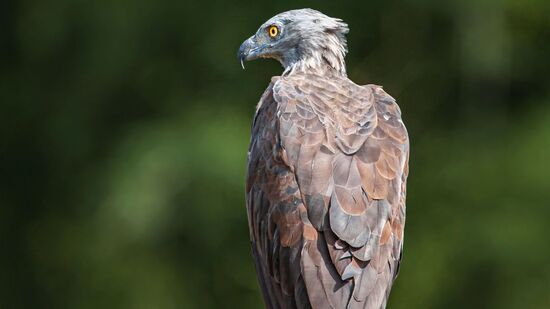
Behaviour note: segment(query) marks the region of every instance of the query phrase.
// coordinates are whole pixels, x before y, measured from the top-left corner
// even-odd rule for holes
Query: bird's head
[[[241,62],[262,58],[272,58],[277,60],[285,67],[285,72],[298,67],[315,69],[325,66],[345,75],[345,66],[344,57],[347,52],[346,35],[349,30],[347,25],[342,20],[329,17],[313,9],[300,9],[284,12],[273,17],[263,24],[254,35],[243,42],[238,52],[238,57]]]

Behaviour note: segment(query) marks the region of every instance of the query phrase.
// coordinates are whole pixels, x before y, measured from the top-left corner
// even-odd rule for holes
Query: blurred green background
[[[349,76],[359,84],[381,83],[399,102],[411,137],[411,162],[404,260],[388,308],[550,308],[550,11],[549,0],[427,0],[339,2],[333,1],[167,1],[7,0],[0,3],[0,308],[262,308],[250,252],[244,202],[244,176],[249,130],[256,103],[272,76],[282,71],[275,61],[254,61],[243,72],[235,56],[240,43],[255,32],[259,25],[275,14],[292,8],[311,7],[345,20],[350,25],[348,65]]]

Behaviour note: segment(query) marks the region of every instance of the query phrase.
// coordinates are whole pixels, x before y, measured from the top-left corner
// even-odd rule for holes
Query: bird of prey
[[[259,101],[253,122],[248,157],[246,200],[252,249],[259,281],[266,306],[271,309],[310,308],[385,308],[392,284],[397,275],[402,254],[405,217],[405,200],[409,147],[408,135],[395,100],[378,85],[357,85],[347,77],[344,58],[347,52],[346,37],[349,28],[342,20],[330,17],[311,9],[299,9],[278,14],[263,24],[256,33],[241,45],[238,55],[241,62],[261,58],[275,58],[285,67],[282,75],[273,78]]]

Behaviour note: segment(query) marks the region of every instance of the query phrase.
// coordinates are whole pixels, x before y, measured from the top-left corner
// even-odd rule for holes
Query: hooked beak
[[[256,46],[256,42],[254,40],[254,36],[250,37],[250,38],[243,42],[239,49],[238,54],[238,58],[240,62],[243,69],[245,69],[244,65],[244,61],[248,61],[256,59],[259,57],[259,50],[260,48]]]

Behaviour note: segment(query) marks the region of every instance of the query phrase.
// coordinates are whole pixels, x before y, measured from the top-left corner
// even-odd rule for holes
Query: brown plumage
[[[346,77],[345,68],[339,69],[322,59],[317,65],[303,65],[304,58],[290,64],[281,77],[274,77],[259,102],[253,124],[249,152],[246,194],[250,234],[256,267],[267,308],[385,308],[392,284],[398,272],[402,252],[405,217],[405,198],[409,145],[407,134],[398,105],[380,86],[372,85],[358,86]]]

